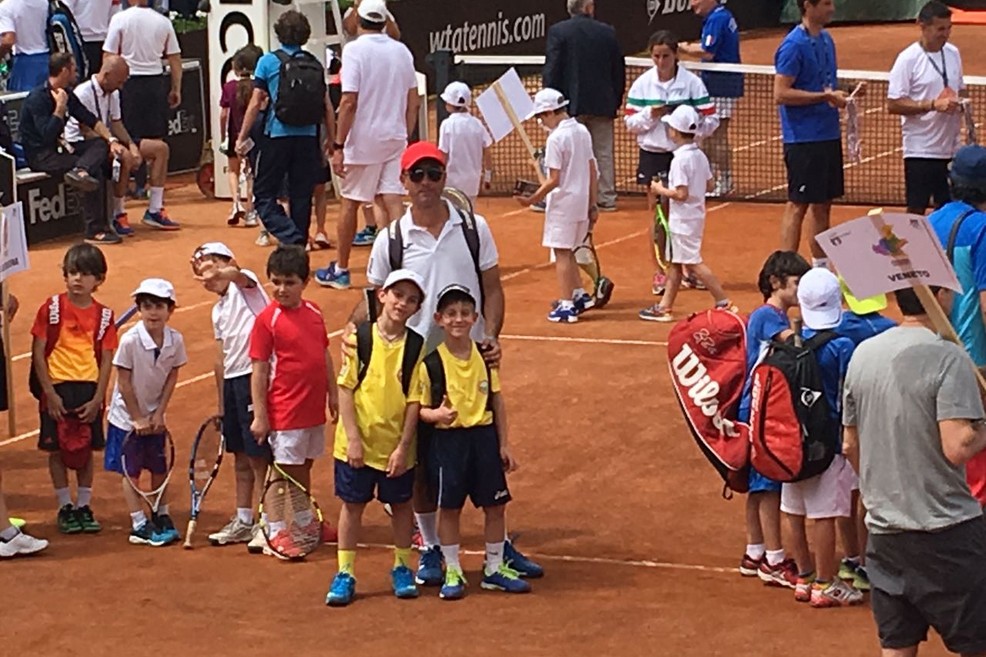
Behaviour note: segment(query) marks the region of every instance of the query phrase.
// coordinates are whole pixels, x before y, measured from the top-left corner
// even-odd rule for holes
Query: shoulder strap
[[[426,356],[423,361],[430,380],[430,384],[431,408],[438,408],[441,404],[447,392],[447,388],[444,369],[440,354],[437,349]]]
[[[389,262],[391,273],[402,267],[404,246],[403,243],[403,237],[400,223],[402,218],[400,218],[390,223],[388,227],[388,244]]]
[[[365,378],[372,354],[373,337],[372,332],[373,323],[367,322],[363,322],[357,328],[356,334],[357,356],[357,361],[358,367],[356,388],[360,388],[359,387]]]
[[[486,371],[488,387],[486,409],[493,413],[493,401],[492,380],[492,372],[490,364],[484,359],[483,360]]]
[[[954,250],[958,232],[962,224],[970,215],[974,214],[978,210],[975,208],[970,208],[957,218],[950,231],[947,244],[947,256],[950,263],[954,266]]]
[[[292,57],[292,56],[280,49],[273,50],[273,52],[281,64],[282,65],[288,62]]]
[[[408,328],[406,333],[404,346],[401,376],[402,389],[405,397],[409,394],[411,382],[413,377],[414,371],[418,364],[419,359],[424,346],[424,338],[418,333]]]
[[[834,331],[827,329],[816,333],[810,338],[804,342],[805,348],[811,351],[815,351],[839,336]]]
[[[482,273],[480,266],[480,243],[478,231],[474,214],[472,211],[459,208],[453,204],[453,208],[463,217],[462,229],[473,263],[478,282],[478,310],[481,315],[483,314],[485,296]]]

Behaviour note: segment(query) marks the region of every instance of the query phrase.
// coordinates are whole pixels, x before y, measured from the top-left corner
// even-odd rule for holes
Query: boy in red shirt
[[[260,444],[269,441],[275,462],[288,474],[309,490],[313,461],[324,453],[325,439],[326,406],[333,423],[338,419],[338,392],[333,362],[328,349],[329,341],[320,308],[301,296],[310,279],[309,256],[301,246],[280,246],[268,257],[267,274],[273,286],[273,301],[256,318],[250,339],[250,356],[253,366],[251,384],[255,415],[250,429]],[[288,533],[275,533],[271,542],[290,541]],[[274,554],[291,554],[293,546],[287,545]]]
[[[91,294],[106,280],[107,264],[103,254],[97,247],[83,243],[72,246],[63,258],[63,274],[67,290],[46,300],[38,310],[31,332],[33,337],[32,352],[33,365],[31,391],[39,401],[40,418],[39,449],[49,453],[49,469],[59,506],[57,520],[59,531],[67,534],[99,532],[101,528],[90,508],[93,478],[92,450],[105,447],[102,416],[113,356],[118,340],[112,311],[95,300]],[[73,505],[68,480],[68,468],[77,470],[77,502]]]

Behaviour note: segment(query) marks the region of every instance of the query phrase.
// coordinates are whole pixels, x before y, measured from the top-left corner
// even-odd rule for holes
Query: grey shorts
[[[886,649],[901,649],[916,645],[926,640],[929,627],[933,627],[941,636],[948,650],[960,654],[986,652],[986,522],[981,516],[937,532],[907,532],[896,534],[870,534],[867,549],[866,567],[873,588],[871,603],[882,647]]]

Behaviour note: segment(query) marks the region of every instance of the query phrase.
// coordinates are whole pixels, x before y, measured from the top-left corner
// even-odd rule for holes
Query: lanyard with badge
[[[925,51],[926,57],[931,65],[942,79],[945,87],[949,88],[949,82],[944,47],[940,50],[941,68],[936,62],[929,52]]]
[[[809,40],[816,65],[821,71],[823,80],[823,89],[826,91],[831,91],[835,89],[835,80],[832,73],[832,63],[829,56],[829,50],[826,46],[823,33],[820,33],[818,37],[812,37],[805,26],[802,23],[801,28],[805,33]],[[818,50],[821,45],[823,57],[819,58]]]

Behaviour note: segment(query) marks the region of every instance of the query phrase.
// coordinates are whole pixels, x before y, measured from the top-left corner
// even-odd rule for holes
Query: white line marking
[[[543,341],[588,344],[620,345],[639,346],[653,346],[666,347],[668,342],[624,339],[586,338],[558,336],[543,336],[502,334],[500,338],[506,340],[532,341],[537,342]]]

